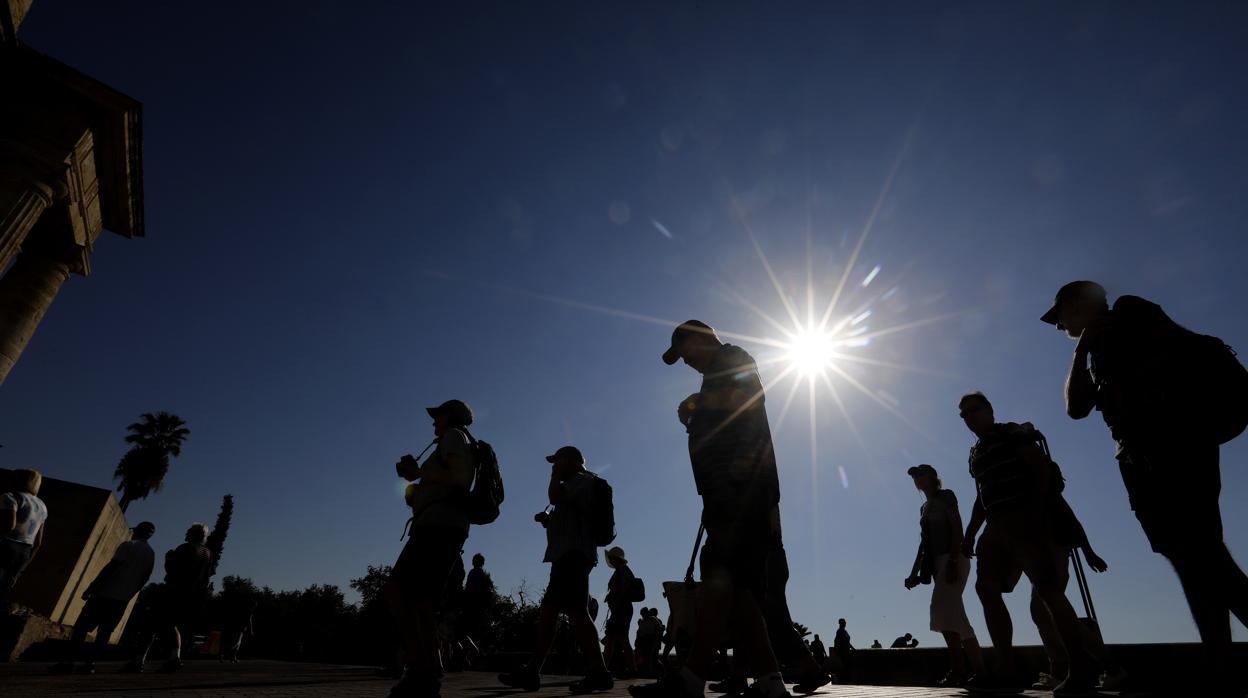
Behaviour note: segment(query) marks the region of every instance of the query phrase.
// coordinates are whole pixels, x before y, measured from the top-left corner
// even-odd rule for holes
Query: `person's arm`
[[[960,568],[957,557],[963,553],[963,548],[962,544],[963,534],[962,524],[956,499],[950,494],[950,501],[947,510],[947,520],[950,530],[950,539],[949,558],[944,571],[946,581],[951,584],[957,582],[960,575]]]
[[[921,540],[909,575],[904,582],[906,589],[911,589],[919,585],[919,578],[924,552],[924,542]]]
[[[1087,417],[1095,407],[1096,399],[1096,387],[1088,365],[1093,338],[1099,333],[1090,325],[1081,335],[1076,345],[1065,386],[1066,411],[1069,417],[1078,420]]]
[[[985,514],[981,500],[977,494],[972,510],[971,517],[966,527],[965,533],[962,539],[961,549],[963,555],[969,558],[974,558],[974,545],[977,534],[985,519]]]
[[[32,560],[41,547],[43,543],[44,533],[46,526],[46,521],[45,524],[40,526],[36,534],[32,544],[31,558]]]
[[[5,508],[0,508],[0,536],[6,535],[16,528],[16,516],[17,512],[15,508],[7,508],[8,501],[4,499]]]

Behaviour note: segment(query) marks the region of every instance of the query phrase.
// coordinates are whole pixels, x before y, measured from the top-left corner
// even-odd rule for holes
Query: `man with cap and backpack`
[[[540,605],[535,650],[528,664],[519,671],[499,674],[500,683],[528,691],[540,689],[540,672],[554,642],[559,614],[565,614],[588,666],[585,678],[571,684],[570,693],[583,694],[613,689],[614,681],[605,664],[597,630],[589,611],[589,577],[598,560],[597,548],[607,545],[614,539],[614,520],[610,486],[603,479],[585,469],[585,456],[574,446],[563,446],[546,459],[552,466],[547,491],[549,506],[533,518],[545,528],[547,542],[544,561],[551,564],[550,578]]]
[[[701,581],[696,594],[696,626],[689,657],[681,671],[648,685],[629,687],[634,698],[695,698],[704,694],[706,679],[714,668],[716,652],[731,627],[734,649],[746,655],[755,681],[750,690],[763,698],[781,698],[788,695],[768,634],[762,608],[768,589],[768,563],[776,539],[780,493],[776,464],[761,379],[753,358],[740,347],[723,343],[708,324],[692,319],[676,327],[662,361],[669,366],[681,360],[703,376],[701,389],[681,402],[676,414],[688,432],[688,448],[696,488],[703,501],[702,521],[707,539],[701,551]]]
[[[1171,319],[1157,304],[1128,294],[1109,305],[1105,289],[1092,281],[1074,281],[1059,289],[1052,307],[1040,318],[1077,341],[1065,387],[1066,411],[1072,419],[1081,419],[1099,410],[1116,444],[1116,457],[1131,506],[1154,551],[1168,558],[1178,575],[1209,662],[1208,672],[1197,680],[1208,692],[1224,692],[1233,688],[1230,614],[1248,625],[1248,578],[1225,546],[1219,503],[1220,489],[1219,447],[1241,434],[1248,422],[1248,373],[1223,340],[1188,330]]]
[[[437,447],[422,464],[417,456],[405,455],[396,465],[397,475],[410,482],[407,500],[412,510],[409,539],[394,566],[385,596],[399,623],[407,664],[402,678],[391,690],[391,697],[436,698],[440,693],[442,669],[438,648],[437,614],[444,602],[450,577],[461,560],[462,548],[472,524],[488,523],[496,519],[503,495],[497,460],[490,445],[473,437],[467,429],[473,422],[473,411],[461,400],[450,400],[426,410],[433,421],[434,440],[427,449]]]

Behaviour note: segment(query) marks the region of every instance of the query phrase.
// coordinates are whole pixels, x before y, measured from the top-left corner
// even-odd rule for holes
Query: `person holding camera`
[[[594,503],[595,476],[585,468],[585,458],[575,446],[563,446],[546,459],[552,466],[547,490],[550,507],[534,516],[534,520],[545,528],[547,543],[544,561],[551,564],[550,578],[541,602],[534,655],[521,671],[501,674],[499,679],[503,684],[529,691],[540,689],[540,672],[553,643],[559,615],[566,614],[588,667],[586,677],[570,685],[571,694],[584,694],[613,689],[614,681],[605,664],[597,630],[589,611],[589,577],[598,560],[590,518]]]
[[[466,430],[473,421],[472,410],[461,400],[450,400],[426,410],[432,419],[436,448],[423,464],[409,453],[396,464],[397,475],[410,482],[406,499],[412,510],[410,536],[394,567],[386,592],[387,602],[399,623],[407,664],[403,676],[389,694],[393,698],[404,696],[434,698],[440,694],[442,668],[438,650],[437,611],[442,606],[451,574],[460,560],[470,524],[465,505],[477,468],[471,439]]]

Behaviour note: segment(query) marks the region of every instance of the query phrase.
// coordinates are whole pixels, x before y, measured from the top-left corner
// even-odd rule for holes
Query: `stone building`
[[[7,621],[8,625],[0,633],[0,661],[6,658],[12,660],[28,645],[51,636],[63,635],[75,622],[84,605],[82,593],[109,561],[119,545],[130,538],[130,528],[113,493],[106,489],[45,477],[39,495],[48,506],[49,518],[45,528],[43,545],[19,580],[10,597],[10,602],[30,611]],[[114,643],[120,638],[130,612],[129,608],[111,639]],[[0,483],[9,483],[12,472],[0,467]]]
[[[72,275],[86,276],[90,270],[90,252],[104,229],[129,238],[144,235],[140,103],[110,87],[20,43],[16,36],[33,0],[0,0],[0,275],[0,384],[5,380],[65,281]]]

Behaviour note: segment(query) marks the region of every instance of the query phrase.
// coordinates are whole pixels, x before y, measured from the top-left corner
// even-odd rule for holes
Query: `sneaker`
[[[119,669],[119,673],[145,673],[145,663],[137,660],[131,660],[124,665]]]
[[[1123,667],[1116,667],[1115,669],[1105,671],[1100,678],[1099,689],[1106,691],[1117,691],[1121,690],[1127,679],[1127,673]]]
[[[969,677],[951,670],[941,679],[937,683],[937,687],[948,688],[957,688],[962,686],[967,683]]]
[[[801,677],[794,686],[794,689],[797,693],[807,695],[815,693],[820,687],[830,684],[833,680],[832,676],[824,671],[816,675]]]
[[[1054,689],[1060,682],[1058,678],[1047,673],[1040,673],[1036,681],[1031,684],[1030,688],[1033,690],[1043,690],[1050,691]]]
[[[604,671],[591,673],[582,679],[574,682],[569,687],[570,693],[574,695],[585,695],[591,693],[603,691],[608,691],[614,689],[614,680],[610,673]]]
[[[1068,677],[1053,688],[1053,696],[1084,696],[1097,694],[1097,682],[1099,674],[1093,671],[1072,672]]]
[[[158,671],[161,673],[171,673],[179,671],[183,666],[183,661],[179,658],[171,658],[162,665]]]
[[[96,673],[94,662],[89,661],[81,665],[77,670],[78,674],[88,675],[92,675]]]
[[[702,698],[687,691],[683,679],[677,674],[669,674],[655,683],[632,685],[628,687],[628,691],[632,698]]]
[[[748,684],[746,680],[742,678],[729,678],[722,681],[708,684],[706,689],[710,692],[734,696],[742,694],[748,688]]]
[[[528,692],[533,692],[539,690],[541,686],[540,675],[536,672],[526,670],[522,670],[517,672],[503,673],[498,675],[499,682],[507,686],[521,689]]]
[[[74,665],[72,662],[66,662],[59,662],[49,667],[48,672],[49,674],[60,675],[69,674],[73,673]]]

